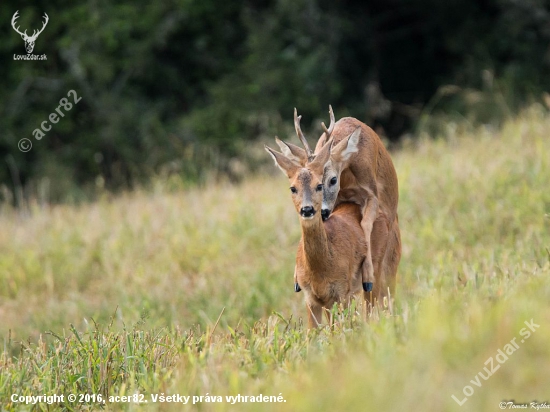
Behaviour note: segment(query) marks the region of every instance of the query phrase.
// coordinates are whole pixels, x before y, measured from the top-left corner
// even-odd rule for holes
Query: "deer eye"
[[[330,185],[335,185],[337,183],[337,179],[338,178],[335,177],[331,178],[330,183]]]
[[[323,190],[323,186],[324,185],[321,184],[317,185],[316,189],[317,191],[321,191]]]
[[[294,187],[290,187],[291,192],[295,194],[297,193],[297,189]]]

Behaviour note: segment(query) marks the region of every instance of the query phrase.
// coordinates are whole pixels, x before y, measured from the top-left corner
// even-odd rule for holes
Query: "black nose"
[[[322,209],[321,215],[323,220],[323,221],[327,220],[330,215],[330,210],[328,209]]]
[[[301,207],[300,213],[302,217],[312,217],[315,213],[315,209],[311,206]]]

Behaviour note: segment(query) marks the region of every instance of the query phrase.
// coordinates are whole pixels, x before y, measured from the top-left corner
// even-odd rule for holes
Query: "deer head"
[[[26,33],[26,29],[24,32],[19,31],[19,27],[16,27],[16,21],[18,17],[18,11],[16,11],[12,18],[11,24],[14,30],[19,34],[20,34],[25,43],[25,47],[28,54],[32,53],[36,40],[40,33],[43,31],[49,20],[48,14],[44,13],[44,20],[42,28],[39,30],[34,30],[32,36],[28,36]]]
[[[359,142],[361,135],[361,129],[359,126],[354,132],[332,147],[330,155],[330,162],[327,163],[324,169],[323,180],[324,187],[323,198],[322,216],[324,220],[328,219],[336,203],[340,189],[340,177],[342,172],[347,165],[349,160],[353,154],[359,152]]]
[[[326,163],[329,161],[332,142],[328,142],[320,151],[311,162],[304,165],[299,164],[280,153],[266,146],[265,148],[272,157],[275,163],[289,179],[291,186],[290,188],[294,205],[304,224],[308,221],[312,220],[316,217],[320,217],[320,213],[323,200],[323,171]]]
[[[309,146],[306,138],[301,130],[300,124],[301,116],[298,117],[296,107],[294,113],[294,123],[297,136],[303,144],[304,148],[298,147],[290,143],[281,141],[276,136],[276,141],[286,159],[295,164],[305,167],[312,164],[322,150],[318,153],[313,153]],[[349,136],[345,139],[345,143],[341,142],[335,147],[332,146],[332,134],[335,128],[335,118],[332,107],[329,105],[330,124],[328,129],[323,122],[321,125],[325,133],[320,137],[317,148],[333,147],[329,154],[335,154],[335,158],[344,160],[348,158],[350,154],[356,151],[357,139],[360,132],[360,128],[353,136]],[[322,219],[327,220],[336,201],[340,185],[335,186],[338,180],[334,175],[339,175],[341,171],[341,162],[339,162],[333,167],[330,162],[325,162],[322,181],[320,183],[324,186],[323,196]],[[271,151],[270,152],[275,159],[277,165],[282,168]]]

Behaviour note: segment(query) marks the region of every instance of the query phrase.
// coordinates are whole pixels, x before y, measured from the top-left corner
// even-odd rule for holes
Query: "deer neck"
[[[303,246],[306,264],[307,264],[308,268],[314,272],[318,272],[326,267],[330,254],[330,249],[327,234],[320,213],[317,213],[313,221],[307,223],[302,221],[301,228],[302,228]]]

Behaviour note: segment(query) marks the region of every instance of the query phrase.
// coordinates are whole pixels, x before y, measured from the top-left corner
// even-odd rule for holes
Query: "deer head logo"
[[[45,20],[42,27],[39,31],[35,30],[33,32],[33,36],[27,36],[26,31],[22,33],[16,25],[16,21],[18,17],[18,11],[16,11],[12,18],[11,24],[14,30],[19,34],[20,34],[25,43],[25,47],[28,54],[32,53],[36,40],[40,33],[43,31],[49,20],[48,14],[44,13],[44,18]]]

